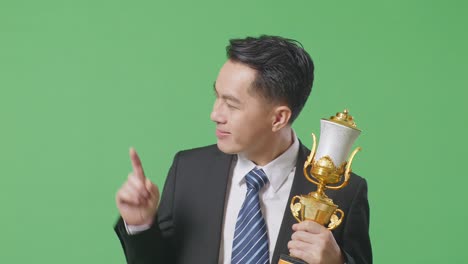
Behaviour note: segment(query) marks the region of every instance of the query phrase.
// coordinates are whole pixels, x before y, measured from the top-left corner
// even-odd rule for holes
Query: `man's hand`
[[[288,244],[289,251],[291,256],[301,259],[310,264],[343,264],[344,260],[340,248],[337,244],[330,230],[315,222],[311,221],[305,221],[294,225],[293,226],[293,230],[295,231],[292,236],[292,240]]]
[[[130,157],[132,164],[133,172],[129,174],[128,179],[118,191],[116,195],[116,203],[122,218],[129,225],[137,225],[152,224],[154,217],[156,213],[159,201],[159,192],[158,187],[145,177],[141,162],[139,157],[135,150],[131,147],[130,152]]]

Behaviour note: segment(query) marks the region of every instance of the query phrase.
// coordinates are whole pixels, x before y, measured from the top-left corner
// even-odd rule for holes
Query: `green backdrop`
[[[125,263],[124,254],[112,227],[118,215],[114,200],[116,191],[125,180],[131,168],[127,149],[133,145],[140,153],[147,175],[161,187],[173,157],[177,150],[215,143],[214,126],[209,117],[213,101],[212,83],[225,60],[225,46],[230,38],[264,34],[280,35],[300,40],[316,63],[316,81],[310,99],[294,128],[304,143],[311,145],[310,132],[319,133],[319,119],[348,107],[363,132],[355,145],[364,148],[355,158],[354,170],[368,180],[371,211],[371,233],[375,263],[460,263],[467,258],[462,248],[468,235],[465,187],[468,181],[464,172],[467,128],[465,105],[467,100],[467,3],[463,1],[314,1],[137,1],[47,0],[41,1],[3,0],[0,4],[0,159],[1,172],[0,193],[0,263]]]

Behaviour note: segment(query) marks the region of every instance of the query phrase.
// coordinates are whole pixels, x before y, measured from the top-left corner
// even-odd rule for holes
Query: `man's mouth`
[[[218,129],[216,129],[216,135],[218,138],[222,138],[226,137],[230,135],[230,133],[226,131]]]

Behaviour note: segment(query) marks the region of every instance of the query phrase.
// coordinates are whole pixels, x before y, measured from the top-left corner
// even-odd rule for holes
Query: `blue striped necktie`
[[[263,264],[269,264],[269,251],[267,229],[266,224],[261,211],[259,197],[259,190],[269,181],[262,169],[252,169],[245,177],[247,185],[247,192],[246,197],[239,212],[234,233],[233,245],[231,259],[231,264],[254,264],[258,263]]]

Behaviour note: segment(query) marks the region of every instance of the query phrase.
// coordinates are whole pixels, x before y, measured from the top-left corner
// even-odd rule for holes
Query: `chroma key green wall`
[[[214,98],[212,85],[225,58],[225,47],[230,38],[264,34],[279,35],[299,40],[310,53],[316,65],[316,81],[310,99],[294,128],[304,143],[311,145],[310,132],[319,133],[319,119],[348,108],[363,132],[355,145],[364,148],[355,158],[354,171],[368,179],[371,210],[371,232],[375,263],[461,263],[467,259],[464,247],[467,236],[466,186],[468,182],[465,171],[468,127],[466,115],[468,43],[466,10],[468,6],[465,1],[314,1],[153,1],[110,1],[6,0],[0,2],[0,228],[0,263],[125,263],[123,252],[112,227],[118,215],[114,200],[115,194],[131,169],[127,150],[132,145],[139,151],[147,175],[161,187],[173,156],[177,150],[215,143],[214,124],[208,119]]]

